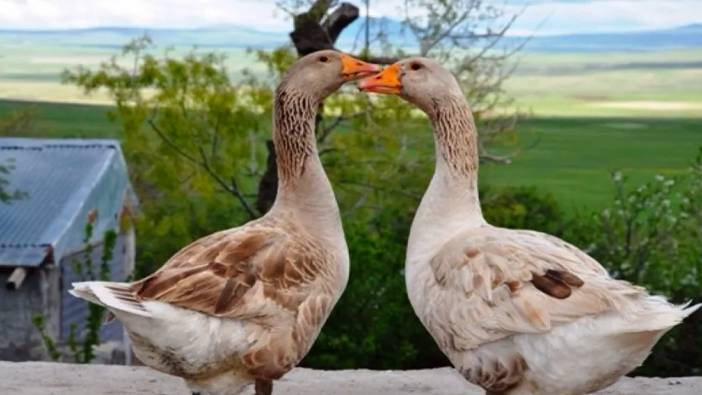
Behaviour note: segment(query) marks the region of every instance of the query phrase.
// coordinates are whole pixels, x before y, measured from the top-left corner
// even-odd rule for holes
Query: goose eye
[[[325,63],[329,61],[329,58],[326,56],[321,56],[320,58],[319,56],[319,61]]]
[[[410,65],[410,69],[414,71],[418,70],[422,68],[422,65],[418,63],[413,63]]]

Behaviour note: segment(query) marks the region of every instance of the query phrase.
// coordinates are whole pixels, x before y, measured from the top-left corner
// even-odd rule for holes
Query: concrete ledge
[[[14,363],[0,361],[0,394],[31,395],[93,395],[97,394],[132,395],[190,395],[182,381],[178,378],[162,374],[145,367],[130,367],[110,365],[82,365],[36,362]],[[408,371],[373,371],[365,370],[323,371],[299,368],[289,374],[274,386],[274,395],[395,395],[406,394],[449,395],[477,395],[483,393],[479,389],[466,383],[450,368]],[[606,395],[702,395],[702,377],[681,378],[624,378],[615,385],[597,394]]]

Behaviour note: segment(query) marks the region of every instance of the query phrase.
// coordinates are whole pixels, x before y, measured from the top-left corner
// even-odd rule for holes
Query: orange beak
[[[347,81],[357,80],[358,79],[369,76],[382,70],[381,66],[364,62],[345,54],[341,54],[342,66],[342,77]]]
[[[380,73],[362,80],[358,85],[360,90],[368,92],[391,94],[399,95],[402,90],[402,84],[400,80],[400,67],[398,64],[394,64],[384,69],[381,73]]]

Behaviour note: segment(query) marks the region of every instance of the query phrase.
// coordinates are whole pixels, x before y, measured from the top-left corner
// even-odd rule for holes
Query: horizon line
[[[234,23],[220,23],[198,26],[169,26],[109,25],[98,25],[82,27],[72,27],[46,28],[33,27],[13,28],[0,28],[0,33],[45,33],[72,32],[96,30],[128,30],[161,31],[190,31],[194,32],[204,30],[216,28],[237,28],[265,34],[277,34],[281,33],[285,34],[289,33],[289,28],[279,30],[271,29],[260,29],[255,27]],[[548,37],[582,35],[615,34],[620,34],[654,32],[683,29],[693,27],[702,27],[702,21],[697,22],[658,28],[643,27],[639,29],[609,30],[585,30],[577,32],[552,32],[539,34],[538,30],[518,29],[519,33],[511,34],[507,31],[506,37]],[[371,19],[389,19],[398,23],[403,23],[402,21],[386,17],[371,17]],[[359,20],[366,17],[358,17]]]

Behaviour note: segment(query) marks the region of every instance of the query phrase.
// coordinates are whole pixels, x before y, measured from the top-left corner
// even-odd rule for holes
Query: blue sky
[[[0,29],[60,29],[105,26],[168,27],[198,27],[216,24],[236,24],[261,30],[284,31],[291,25],[284,13],[276,10],[276,0],[63,0],[0,0]],[[702,0],[485,0],[505,7],[510,12],[523,12],[511,34],[535,34],[540,35],[610,31],[629,31],[666,28],[695,23],[702,23]],[[401,15],[402,0],[371,0],[373,16],[392,16]],[[347,0],[360,5],[361,0]]]

